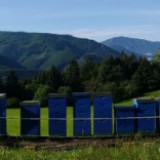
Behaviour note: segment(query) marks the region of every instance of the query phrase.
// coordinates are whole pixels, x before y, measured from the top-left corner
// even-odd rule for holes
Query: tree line
[[[12,70],[9,74],[5,83],[0,77],[0,92],[4,92],[7,93],[7,97],[14,101],[16,97],[17,100],[34,99],[40,99],[42,106],[47,105],[47,96],[49,92],[67,93],[70,94],[73,92],[111,92],[114,102],[116,102],[130,98],[135,97],[142,95],[146,92],[160,89],[160,64],[155,62],[149,61],[145,57],[136,58],[135,55],[129,55],[129,56],[122,52],[118,57],[109,56],[105,58],[105,59],[98,63],[90,58],[86,58],[83,63],[79,63],[75,60],[72,60],[68,66],[62,71],[61,71],[54,66],[49,70],[43,71],[33,78],[28,79],[24,80],[18,79],[16,72]]]

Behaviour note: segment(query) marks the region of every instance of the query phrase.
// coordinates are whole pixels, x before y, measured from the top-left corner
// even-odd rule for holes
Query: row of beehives
[[[127,134],[139,132],[151,133],[155,132],[159,130],[159,100],[149,98],[141,99],[135,99],[133,105],[134,106],[117,106],[112,109],[112,99],[110,95],[106,93],[102,93],[100,94],[94,94],[93,103],[93,121],[94,135],[102,135],[123,134]],[[49,114],[48,118],[49,122],[49,136],[66,136],[67,131],[66,122],[66,118],[67,100],[66,95],[62,94],[49,94],[48,104]],[[91,93],[73,93],[74,105],[74,136],[80,136],[91,135]],[[35,101],[23,101],[21,104],[21,135],[29,135],[40,136],[40,105],[39,101]],[[7,135],[6,128],[6,98],[5,94],[0,94],[0,135]]]

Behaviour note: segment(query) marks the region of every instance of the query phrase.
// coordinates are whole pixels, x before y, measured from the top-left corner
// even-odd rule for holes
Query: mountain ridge
[[[145,39],[135,38],[128,37],[122,36],[118,36],[120,37],[114,37],[106,40],[102,42],[101,43],[115,50],[119,51],[119,52],[123,50],[129,54],[133,53],[139,57],[140,56],[144,56],[149,53],[153,56],[160,47],[160,42],[158,41],[150,41]]]
[[[72,59],[83,60],[86,56],[90,56],[94,58],[95,60],[100,59],[100,60],[110,55],[116,56],[120,53],[104,45],[93,40],[91,40],[84,38],[79,38],[68,35],[62,35],[46,33],[39,33],[17,32],[2,32],[1,30],[0,35],[0,55],[16,62],[24,67],[28,69],[49,69],[53,64],[57,67],[62,68],[66,66]]]

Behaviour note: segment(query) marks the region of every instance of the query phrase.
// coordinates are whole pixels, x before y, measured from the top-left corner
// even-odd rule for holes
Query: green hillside
[[[49,68],[53,65],[62,68],[70,62],[73,58],[78,59],[82,59],[87,56],[92,56],[95,60],[99,59],[103,59],[105,57],[109,55],[113,55],[115,56],[120,53],[118,52],[113,50],[102,44],[96,42],[92,40],[77,38],[67,35],[61,35],[42,33],[35,33],[15,32],[0,32],[0,55],[12,60],[15,61],[23,66],[28,69],[45,69]]]
[[[14,69],[12,68],[17,69],[23,69],[23,67],[15,61],[13,60],[0,55],[0,69]]]

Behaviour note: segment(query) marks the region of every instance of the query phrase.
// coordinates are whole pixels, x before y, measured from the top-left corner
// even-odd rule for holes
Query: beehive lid
[[[97,97],[98,96],[111,96],[111,93],[109,92],[97,92],[93,93],[93,96]]]
[[[151,103],[155,102],[154,98],[149,97],[145,97],[143,98],[138,98],[134,99],[134,102],[141,103]]]
[[[5,99],[6,98],[6,94],[4,93],[0,93],[0,99]]]
[[[124,109],[130,110],[134,110],[136,108],[133,106],[114,106],[115,109],[119,109],[126,110]]]
[[[65,93],[49,93],[48,96],[50,98],[62,98],[67,96],[67,94]]]
[[[22,106],[29,106],[40,105],[40,101],[38,100],[25,100],[27,101],[23,101],[19,104]]]
[[[160,97],[155,97],[156,102],[157,101],[160,101]]]
[[[91,93],[89,92],[75,92],[74,94],[73,92],[73,97],[80,97],[91,96]]]

